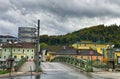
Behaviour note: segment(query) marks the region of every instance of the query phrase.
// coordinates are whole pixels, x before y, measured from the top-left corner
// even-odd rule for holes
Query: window
[[[15,60],[17,57],[18,56],[14,56]]]
[[[81,42],[80,45],[81,47]]]
[[[6,52],[6,49],[3,50]]]
[[[33,58],[33,56],[30,57]]]
[[[29,57],[30,56],[27,56],[27,60]]]
[[[96,59],[98,59],[98,56],[96,56]]]
[[[33,53],[33,50],[32,51]]]
[[[94,44],[94,47],[96,47],[96,44]]]
[[[87,58],[90,59],[89,55]]]
[[[29,50],[26,51],[29,52]]]
[[[15,48],[14,51],[15,53]]]
[[[21,56],[22,59],[24,56]]]
[[[17,50],[20,51],[20,49]]]
[[[24,50],[23,48],[23,52],[24,54]]]
[[[2,42],[2,39],[0,39],[0,42]]]
[[[4,59],[6,59],[6,56],[4,56]]]
[[[81,59],[83,59],[83,56],[81,56]]]

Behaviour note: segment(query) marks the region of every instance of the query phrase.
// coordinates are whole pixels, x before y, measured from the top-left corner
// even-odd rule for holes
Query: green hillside
[[[65,34],[67,35],[54,36],[42,35],[40,41],[41,42],[48,43],[46,44],[53,45],[63,45],[75,43],[75,42],[83,40],[88,40],[94,42],[99,41],[97,40],[101,41],[105,41],[107,43],[111,43],[115,44],[116,47],[120,47],[120,26],[118,26],[114,24],[114,25],[107,26],[101,25],[94,26],[87,28],[81,29],[77,31],[71,33]]]

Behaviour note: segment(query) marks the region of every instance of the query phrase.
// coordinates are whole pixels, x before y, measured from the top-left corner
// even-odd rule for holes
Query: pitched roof
[[[80,49],[76,52],[80,55],[88,55],[97,56],[101,56],[103,55],[94,50],[90,49]]]
[[[65,54],[63,55],[68,54],[68,55],[71,54],[69,55],[77,54],[76,49],[74,49],[71,47],[65,47],[67,48],[63,48],[57,51],[56,50],[56,54]]]
[[[32,43],[14,43],[12,44],[6,43],[2,45],[3,48],[7,48],[11,47],[18,48],[35,48],[35,45]]]
[[[0,35],[0,38],[15,38],[17,37],[6,35]]]
[[[96,51],[91,49],[83,49],[77,50],[71,47],[64,47],[59,50],[53,53],[50,54],[59,55],[77,55],[90,56],[92,52],[92,56],[102,56],[102,54],[100,54]]]

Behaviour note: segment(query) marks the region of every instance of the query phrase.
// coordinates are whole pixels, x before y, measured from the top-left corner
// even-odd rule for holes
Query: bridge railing
[[[78,68],[85,71],[90,72],[94,71],[93,70],[93,68],[90,60],[78,59],[74,57],[64,56],[59,56],[57,57],[56,57],[50,61],[53,62],[63,62]]]

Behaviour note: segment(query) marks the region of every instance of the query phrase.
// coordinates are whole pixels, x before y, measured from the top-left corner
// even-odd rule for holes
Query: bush
[[[9,73],[8,71],[4,70],[0,70],[0,74],[4,74]]]

